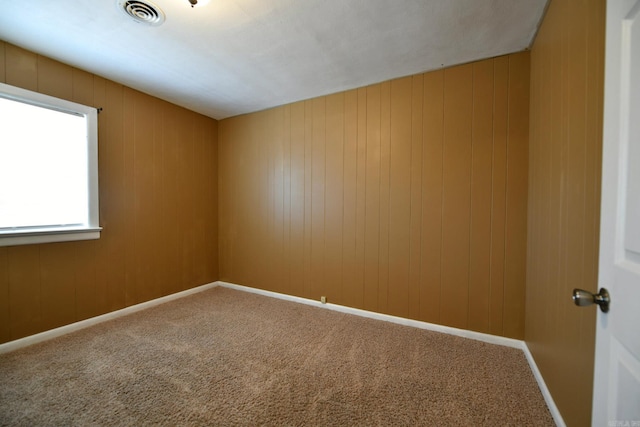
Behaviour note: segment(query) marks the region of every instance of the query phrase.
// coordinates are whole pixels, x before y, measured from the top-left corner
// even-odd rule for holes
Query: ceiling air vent
[[[165,16],[161,9],[152,3],[147,1],[133,0],[118,0],[117,3],[119,9],[121,10],[135,21],[139,23],[155,26],[161,25],[165,20]]]

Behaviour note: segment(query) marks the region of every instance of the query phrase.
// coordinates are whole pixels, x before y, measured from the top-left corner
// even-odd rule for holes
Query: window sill
[[[91,240],[100,238],[101,227],[93,227],[91,228],[61,228],[17,231],[13,230],[9,231],[0,231],[0,247],[5,246],[11,246],[31,244],[47,243],[71,241]]]

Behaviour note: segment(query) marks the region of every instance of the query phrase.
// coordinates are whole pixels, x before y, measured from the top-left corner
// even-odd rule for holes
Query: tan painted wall
[[[569,426],[589,426],[593,382],[595,322],[596,308],[576,308],[571,301],[572,289],[578,287],[595,291],[597,286],[602,129],[605,4],[603,0],[572,2],[568,0],[552,0],[531,52],[531,113],[528,235],[526,341],[564,419]]]
[[[104,229],[100,240],[8,247],[0,247],[0,342],[5,342],[217,280],[217,125],[216,121],[117,84],[0,41],[0,82],[105,109],[99,114],[99,156],[100,222]]]
[[[220,121],[219,128],[219,150],[220,280],[316,299],[327,295],[328,302],[516,338],[524,337],[529,91],[529,53],[520,53],[399,79]]]

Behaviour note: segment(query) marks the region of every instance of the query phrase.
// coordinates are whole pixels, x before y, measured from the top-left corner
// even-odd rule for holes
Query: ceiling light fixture
[[[195,7],[200,7],[205,6],[208,2],[209,4],[209,0],[188,0],[188,1],[193,9]]]

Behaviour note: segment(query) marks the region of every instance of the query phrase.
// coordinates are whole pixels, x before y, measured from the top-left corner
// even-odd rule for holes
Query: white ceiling
[[[187,0],[150,0],[166,14],[166,22],[156,27],[138,23],[120,11],[115,0],[0,0],[0,39],[102,76],[217,119],[228,117],[456,64],[523,50],[530,46],[548,0],[212,0],[206,5],[192,9]]]

